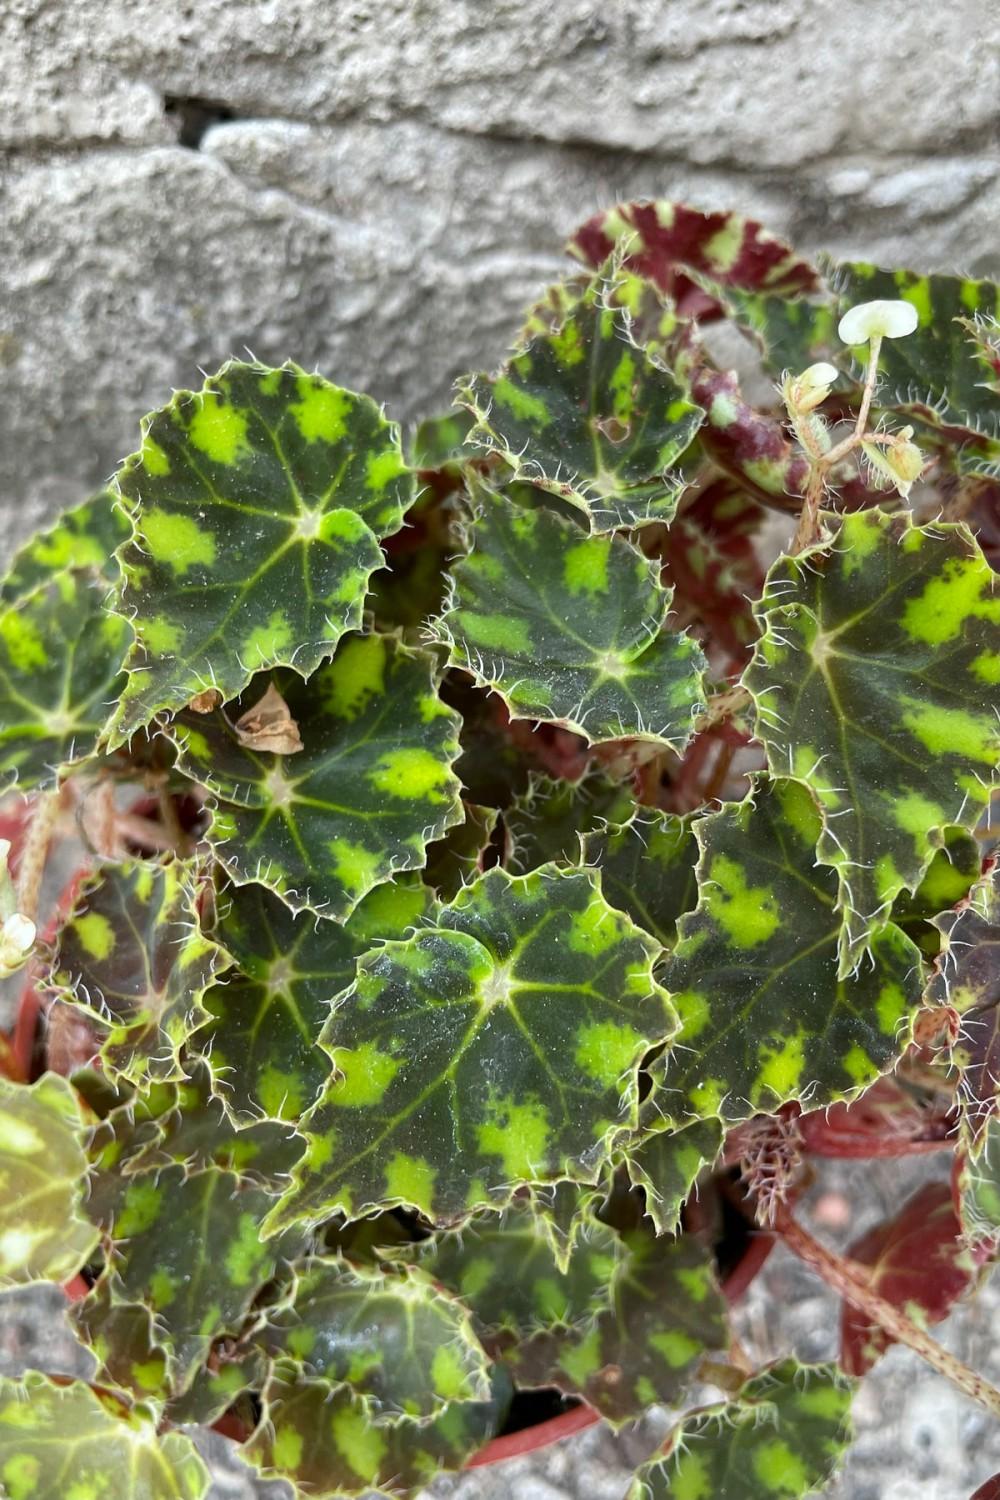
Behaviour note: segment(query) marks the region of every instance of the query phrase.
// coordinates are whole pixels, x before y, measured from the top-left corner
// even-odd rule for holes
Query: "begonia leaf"
[[[854,1386],[832,1365],[804,1366],[789,1358],[765,1369],[748,1381],[736,1401],[691,1412],[671,1433],[663,1451],[640,1468],[625,1500],[738,1500],[802,1500],[826,1487],[853,1435],[850,1412]]]
[[[268,1191],[217,1167],[191,1172],[180,1166],[173,1166],[120,1178],[108,1228],[113,1245],[110,1291],[115,1300],[141,1304],[152,1310],[157,1340],[170,1352],[173,1390],[182,1393],[218,1336],[238,1333],[256,1294],[271,1279],[280,1260],[297,1254],[306,1236],[294,1230],[264,1243],[258,1228],[275,1197]]]
[[[757,628],[752,611],[752,600],[760,596],[764,576],[755,545],[766,511],[738,481],[722,475],[702,489],[688,491],[659,548],[664,562],[663,582],[673,587],[673,609],[695,619],[705,643],[723,647],[738,661],[756,637]]]
[[[624,824],[584,834],[582,843],[586,862],[600,871],[603,895],[610,904],[626,913],[664,948],[673,946],[678,918],[696,905],[696,867],[699,851],[689,819],[642,807]]]
[[[0,581],[0,604],[12,602],[49,579],[54,572],[65,568],[94,570],[110,586],[117,579],[117,564],[113,557],[114,550],[131,535],[131,525],[116,507],[114,492],[105,489],[63,514],[49,527],[36,533],[15,554],[6,575]],[[119,661],[127,636],[122,631]]]
[[[837,978],[837,953],[841,924],[836,907],[836,873],[815,862],[814,849],[822,827],[822,815],[809,790],[797,780],[759,781],[748,799],[697,821],[699,906],[679,919],[677,943],[661,974],[682,1019],[675,1052],[666,1060],[663,1108],[678,1125],[695,1114],[736,1122],[799,1098],[816,1108],[859,1091],[892,1065],[903,1049],[922,993],[918,950],[900,930],[887,923],[871,937],[871,960],[854,977]]]
[[[756,725],[773,773],[798,776],[813,789],[826,811],[818,858],[837,869],[839,906],[845,916],[841,971],[856,967],[865,944],[902,890],[916,888],[950,824],[972,830],[982,813],[1000,750],[1000,654],[997,650],[1000,598],[992,593],[995,576],[964,526],[916,527],[907,516],[868,511],[846,516],[832,550],[822,543],[797,557],[780,557],[771,571],[759,613],[765,631],[743,680],[755,698]]]
[[[220,948],[201,931],[197,908],[196,867],[170,860],[109,866],[83,886],[72,913],[58,933],[48,981],[62,999],[81,1010],[105,1036],[101,1052],[107,1067],[129,1079],[182,1077],[178,1051],[205,1016],[201,1000],[211,979],[230,962]]]
[[[932,959],[937,956],[942,935],[938,925],[932,925],[933,919],[964,902],[982,874],[983,852],[975,837],[961,829],[949,828],[944,831],[942,847],[937,850],[914,892],[903,890],[893,903],[892,920],[912,937],[925,955]]]
[[[0,1378],[0,1479],[10,1500],[84,1500],[84,1496],[112,1497],[116,1500],[202,1500],[209,1486],[209,1475],[189,1436],[175,1431],[159,1436],[155,1421],[143,1410],[128,1411],[117,1399],[99,1394],[79,1380],[60,1386],[31,1371],[20,1381]]]
[[[131,1393],[138,1401],[164,1401],[170,1390],[168,1352],[155,1339],[152,1313],[148,1307],[135,1303],[116,1301],[106,1280],[101,1280],[83,1301],[72,1303],[68,1314],[76,1331],[86,1345],[91,1348],[99,1364],[98,1377],[100,1382]]]
[[[82,1122],[76,1097],[68,1082],[53,1073],[47,1073],[31,1086],[9,1082],[0,1076],[0,1288],[36,1279],[67,1280],[77,1272],[97,1243],[98,1233],[81,1212],[81,1198],[86,1172]]]
[[[847,1249],[851,1260],[869,1268],[870,1289],[923,1326],[939,1322],[947,1316],[955,1302],[970,1289],[975,1275],[975,1261],[964,1243],[949,1183],[927,1183],[891,1218],[875,1226]],[[893,1341],[890,1334],[846,1300],[842,1305],[840,1363],[846,1374],[864,1376]]]
[[[63,772],[92,756],[110,703],[119,697],[126,683],[120,665],[128,637],[127,625],[106,611],[107,583],[92,571],[65,571],[46,578],[13,602],[0,604],[0,795],[16,783],[21,791],[56,786]]]
[[[989,383],[992,367],[988,347],[969,334],[969,319],[995,319],[1000,313],[1000,287],[992,282],[942,274],[926,275],[906,270],[888,271],[867,263],[844,263],[837,266],[832,277],[842,308],[877,299],[908,301],[918,312],[917,330],[903,338],[883,339],[879,355],[880,379],[877,398],[879,405],[906,411],[932,427],[962,428],[988,439],[1000,439],[1000,401]]]
[[[487,1400],[491,1391],[487,1359],[474,1334],[469,1314],[459,1301],[435,1289],[433,1282],[416,1269],[396,1270],[391,1274],[352,1265],[336,1257],[306,1261],[297,1271],[293,1298],[270,1314],[257,1340],[275,1356],[285,1355],[300,1362],[307,1375],[321,1377],[334,1385],[345,1382],[370,1401],[375,1422],[394,1416],[430,1417],[448,1403]]]
[[[207,786],[218,800],[208,838],[219,860],[235,884],[259,883],[270,887],[293,911],[308,909],[342,921],[370,889],[424,863],[426,845],[461,819],[458,781],[452,769],[459,752],[457,716],[437,697],[433,658],[384,635],[352,635],[306,683],[287,671],[256,679],[230,712],[219,708],[209,715],[184,712],[173,725],[182,771]],[[253,750],[240,743],[234,716],[259,701],[269,681],[277,687],[298,727],[303,748],[292,755]]]
[[[463,886],[482,872],[498,821],[498,811],[464,800],[463,804],[464,822],[455,825],[440,839],[429,845],[423,879],[440,900],[451,900]]]
[[[721,1120],[711,1118],[694,1121],[678,1130],[658,1129],[622,1142],[620,1148],[631,1181],[644,1189],[647,1212],[659,1234],[675,1234],[679,1228],[683,1206],[691,1195],[701,1171],[715,1163],[722,1149],[723,1129]]]
[[[500,1357],[506,1341],[521,1344],[556,1328],[581,1332],[607,1303],[609,1280],[624,1252],[618,1235],[592,1217],[584,1219],[566,1260],[561,1266],[550,1235],[539,1214],[530,1207],[515,1203],[502,1215],[477,1215],[457,1230],[442,1231],[409,1252],[414,1260],[434,1279],[462,1299],[471,1312],[477,1334]],[[576,1189],[577,1202],[587,1196]]]
[[[359,960],[357,983],[336,1001],[322,1040],[334,1062],[334,1077],[319,1102],[300,1124],[311,1144],[291,1190],[271,1219],[274,1224],[321,1220],[337,1208],[353,1217],[372,1208],[403,1202],[441,1223],[476,1207],[505,1201],[516,1184],[570,1177],[593,1179],[607,1155],[609,1126],[635,1116],[638,1060],[653,1043],[667,1040],[673,1028],[672,1012],[650,972],[656,945],[602,899],[592,873],[547,866],[525,878],[494,869],[464,889],[410,940],[388,943]]]
[[[528,788],[504,813],[503,822],[507,840],[506,864],[522,874],[550,861],[579,864],[581,853],[580,837],[609,822],[617,825],[627,820],[635,810],[635,801],[629,789],[598,772],[587,775],[574,782],[533,774]]]
[[[959,1175],[959,1201],[962,1231],[974,1249],[984,1245],[992,1252],[1000,1241],[1000,1117],[993,1115],[985,1122],[978,1139],[966,1154]]]
[[[306,676],[333,650],[344,632],[359,627],[369,578],[384,562],[378,541],[399,529],[414,493],[414,479],[403,460],[397,428],[383,417],[376,403],[287,364],[279,369],[231,360],[197,392],[178,391],[167,406],[143,419],[141,447],[121,467],[114,483],[136,527],[136,538],[118,552],[123,574],[115,608],[132,623],[136,638],[127,662],[131,676],[107,731],[112,748],[164,713],[181,709],[194,695],[216,687],[225,702],[242,692],[254,672],[286,664]]]
[[[674,376],[631,339],[629,315],[615,304],[603,279],[595,277],[567,310],[557,329],[534,332],[495,376],[475,375],[460,390],[458,398],[477,420],[466,440],[469,449],[497,453],[520,477],[573,503],[602,531],[672,518],[682,486],[672,469],[695,437],[704,415]]]
[[[214,1347],[207,1363],[200,1366],[186,1390],[168,1400],[164,1409],[165,1418],[175,1425],[196,1424],[208,1427],[225,1414],[234,1410],[246,1427],[252,1427],[256,1416],[256,1398],[268,1378],[271,1363],[265,1351],[253,1343],[240,1345],[224,1339]]]
[[[625,202],[596,214],[575,232],[568,249],[591,268],[601,265],[616,251],[622,255],[625,268],[648,278],[663,292],[681,300],[690,286],[686,274],[693,271],[723,286],[790,296],[815,292],[819,285],[817,270],[758,222],[734,213],[699,210],[673,200]]]
[[[373,1423],[369,1403],[346,1384],[332,1385],[326,1380],[305,1375],[293,1361],[280,1360],[264,1391],[265,1418],[242,1454],[267,1474],[292,1479],[311,1500],[338,1500],[370,1494],[373,1489],[404,1494],[421,1489],[444,1473],[458,1469],[495,1434],[502,1423],[509,1397],[509,1381],[495,1375],[492,1398],[479,1402],[452,1402],[431,1419],[400,1418],[381,1426]]]
[[[514,507],[500,495],[480,490],[470,552],[454,566],[454,597],[436,629],[450,647],[452,664],[469,670],[480,683],[501,692],[513,716],[556,723],[596,741],[638,736],[683,749],[703,700],[702,653],[692,640],[663,627],[672,596],[659,584],[656,567],[621,538],[586,534],[553,514]]]
[[[633,1231],[624,1237],[627,1253],[616,1263],[607,1288],[607,1304],[571,1342],[556,1333],[544,1334],[505,1355],[516,1377],[541,1384],[552,1382],[568,1393],[579,1393],[613,1425],[638,1417],[650,1404],[678,1405],[687,1386],[695,1380],[702,1358],[728,1350],[729,1340],[725,1301],[717,1288],[707,1252],[691,1235],[676,1239]]]
[[[208,1056],[216,1086],[229,1111],[238,1117],[266,1115],[275,1120],[296,1120],[313,1101],[329,1074],[329,1058],[316,1046],[333,996],[352,983],[357,958],[377,938],[401,937],[428,913],[432,894],[414,877],[405,876],[369,891],[346,924],[315,917],[310,913],[295,914],[276,896],[259,884],[231,888],[220,897],[220,916],[213,936],[234,960],[238,971],[206,991],[203,1003],[208,1018],[189,1044]]]
[[[958,1097],[964,1120],[976,1142],[1000,1103],[1000,872],[993,870],[960,909],[938,916],[933,923],[943,937],[937,970],[926,992],[929,1005],[948,1006],[959,1014],[958,1029],[950,1044],[949,1061],[960,1070]]]

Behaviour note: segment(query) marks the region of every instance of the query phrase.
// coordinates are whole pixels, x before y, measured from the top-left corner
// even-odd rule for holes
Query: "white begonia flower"
[[[0,972],[5,970],[12,971],[20,966],[34,945],[36,934],[36,925],[31,919],[16,912],[6,917],[0,930]]]
[[[873,337],[888,338],[898,338],[911,334],[918,326],[918,314],[914,304],[901,300],[876,300],[860,304],[846,311],[838,326],[838,336],[847,345],[857,345],[870,341]]]
[[[925,460],[922,451],[912,440],[913,428],[908,426],[901,429],[892,445],[884,447],[870,442],[862,442],[862,449],[875,470],[890,481],[902,498],[907,498],[914,482],[921,476]]]
[[[799,375],[787,375],[783,387],[783,395],[790,411],[803,413],[812,411],[826,399],[839,373],[836,367],[827,362],[820,361],[810,366]]]

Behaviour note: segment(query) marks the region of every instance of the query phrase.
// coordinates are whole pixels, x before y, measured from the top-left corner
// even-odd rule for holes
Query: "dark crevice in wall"
[[[164,94],[164,113],[173,123],[177,131],[178,142],[181,146],[198,151],[205,134],[214,125],[240,118],[233,108],[221,101],[202,97],[168,94]]]

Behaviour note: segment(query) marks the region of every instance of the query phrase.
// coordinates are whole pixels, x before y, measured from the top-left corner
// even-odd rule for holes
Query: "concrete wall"
[[[6,508],[8,546],[41,506],[98,482],[135,443],[138,416],[233,353],[293,359],[382,398],[399,418],[446,404],[452,378],[470,365],[496,363],[522,304],[562,266],[561,243],[577,222],[623,195],[673,195],[754,213],[801,245],[926,267],[1000,273],[1000,6],[982,0],[444,0],[4,0],[0,7],[0,144],[5,152],[0,207],[0,501]]]

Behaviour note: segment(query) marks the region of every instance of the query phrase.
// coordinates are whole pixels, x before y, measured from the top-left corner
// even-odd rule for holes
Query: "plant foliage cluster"
[[[847,1443],[854,1383],[893,1339],[907,1339],[1000,1415],[999,1393],[940,1351],[925,1329],[982,1278],[1000,1238],[1000,901],[988,826],[1000,745],[1000,289],[988,282],[804,260],[752,221],[663,201],[603,212],[573,237],[574,268],[531,307],[502,367],[460,381],[455,409],[404,439],[373,401],[295,367],[233,362],[152,414],[109,487],[22,548],[0,588],[0,786],[5,788],[0,962],[22,994],[16,1027],[0,1048],[0,1288],[45,1278],[63,1285],[94,1375],[0,1380],[0,1491],[11,1500],[200,1500],[208,1480],[187,1428],[215,1424],[261,1469],[312,1497],[412,1493],[523,1420],[534,1391],[623,1425],[658,1403],[678,1412],[667,1446],[636,1474],[630,1500],[797,1497],[824,1487]],[[730,1333],[729,1312],[779,1234],[845,1297],[840,1363],[756,1365]],[[949,1154],[955,1168],[840,1258],[811,1239],[793,1215],[818,1157]],[[47,853],[84,849],[50,919],[38,904]],[[743,377],[718,354],[725,323],[743,335]]]

